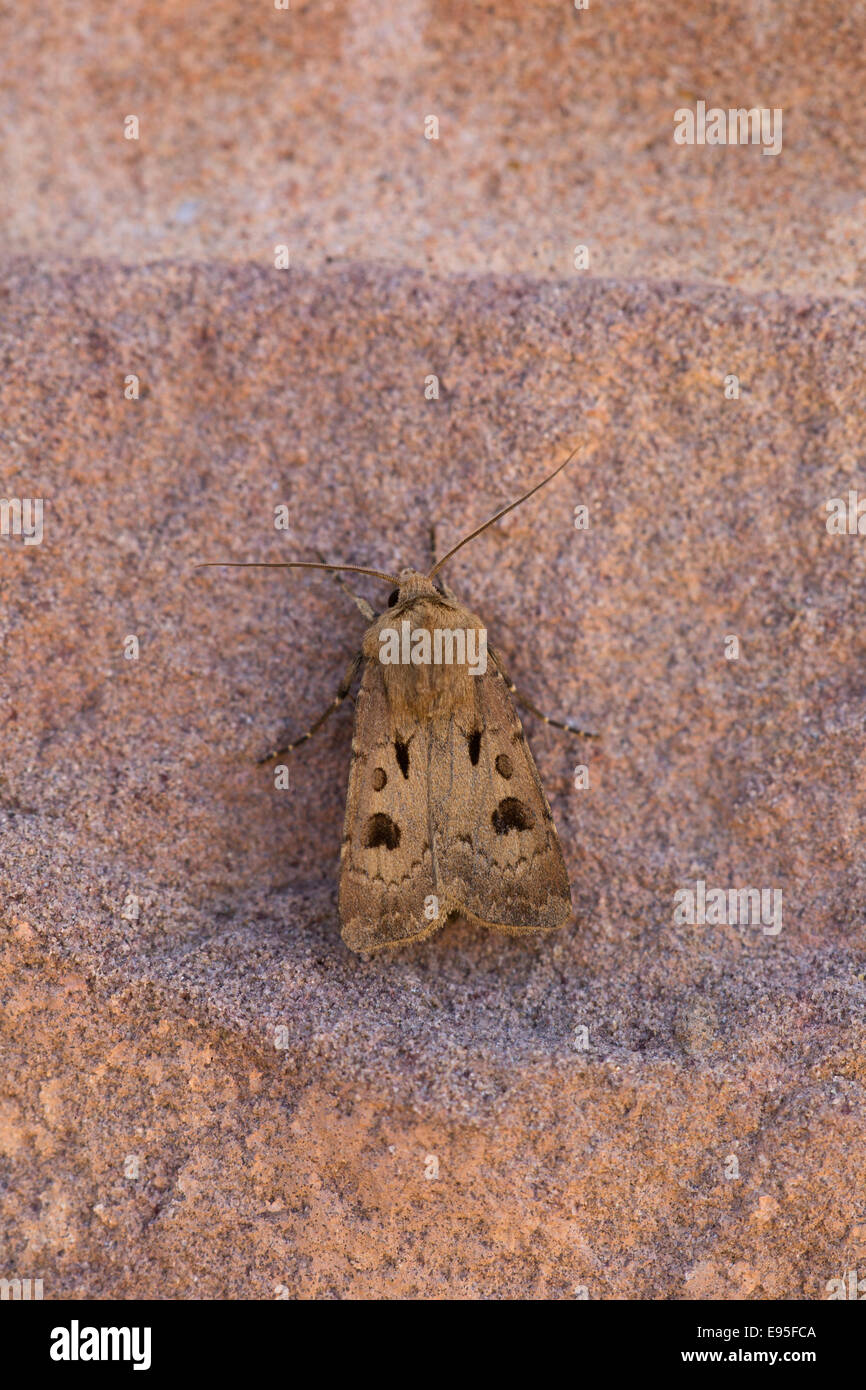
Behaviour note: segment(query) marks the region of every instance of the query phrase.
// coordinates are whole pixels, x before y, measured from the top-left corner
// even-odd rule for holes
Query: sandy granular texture
[[[52,271],[22,259],[0,273],[0,401],[5,495],[45,497],[43,545],[2,540],[2,1097],[0,1107],[3,1272],[44,1279],[46,1297],[382,1296],[825,1297],[826,1281],[866,1259],[863,869],[863,538],[827,534],[825,501],[863,483],[864,303],[683,284],[424,275],[366,264],[301,275],[247,266],[166,263],[135,269],[98,262]],[[255,759],[280,732],[299,733],[329,700],[362,632],[362,618],[327,575],[193,570],[198,559],[327,555],[376,566],[426,562],[431,521],[443,548],[550,468],[580,438],[587,447],[561,479],[454,559],[447,579],[487,624],[518,683],[545,708],[603,732],[591,749],[526,719],[575,888],[576,922],[554,939],[516,942],[458,925],[396,957],[362,961],[344,950],[336,918],[336,873],[350,741],[349,707],[292,761],[289,793]],[[674,924],[674,893],[695,883],[783,890],[783,930]],[[289,534],[273,528],[278,503],[290,506]],[[574,789],[576,763],[589,764],[590,788]],[[123,398],[127,375],[140,376],[140,399]],[[740,400],[724,399],[728,373],[740,378]],[[589,530],[574,530],[576,505],[589,507]],[[724,659],[728,636],[740,637],[739,660]],[[439,400],[423,396],[429,374],[440,378]]]
[[[62,258],[85,255],[139,263],[169,256],[273,264],[273,245],[288,244],[297,269],[372,258],[442,273],[525,273],[557,279],[572,276],[575,245],[588,246],[591,274],[657,279],[675,276],[810,293],[862,293],[866,271],[866,103],[863,80],[866,8],[849,0],[700,0],[619,0],[576,11],[572,0],[351,0],[291,0],[291,10],[276,11],[271,0],[130,0],[109,9],[85,0],[64,0],[62,24],[51,6],[8,5],[0,16],[0,47],[7,71],[0,93],[0,240],[13,253]],[[766,156],[760,147],[688,147],[673,143],[675,112],[702,102],[724,109],[782,110],[782,153]],[[124,139],[126,116],[139,117],[139,140]],[[439,120],[438,140],[424,139],[427,116]]]

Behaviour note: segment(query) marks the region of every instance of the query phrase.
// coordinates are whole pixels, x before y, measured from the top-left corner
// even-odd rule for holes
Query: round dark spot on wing
[[[372,774],[372,785],[374,791],[380,791],[387,785],[387,774],[384,769],[380,767],[376,767]]]
[[[377,812],[368,818],[365,836],[365,846],[369,848],[383,847],[392,851],[397,848],[400,842],[400,828],[389,816],[381,812]]]
[[[496,757],[495,764],[496,770],[503,778],[508,779],[512,777],[514,769],[512,761],[507,754],[501,753]]]
[[[506,834],[512,830],[520,831],[530,829],[535,823],[535,815],[528,806],[517,798],[509,797],[501,799],[492,815],[491,820],[494,831],[498,834]]]

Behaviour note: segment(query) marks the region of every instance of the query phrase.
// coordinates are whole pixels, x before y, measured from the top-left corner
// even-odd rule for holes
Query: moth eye
[[[391,851],[398,847],[401,835],[398,825],[386,814],[378,812],[370,817],[367,823],[365,838],[365,846],[371,848],[384,847]]]
[[[398,738],[395,741],[395,753],[397,761],[404,778],[408,779],[409,775],[409,745]]]
[[[513,764],[510,758],[505,754],[499,754],[495,761],[495,766],[498,773],[505,779],[510,779],[513,774]]]
[[[517,798],[509,797],[501,800],[492,815],[491,819],[494,830],[497,834],[507,834],[509,830],[514,829],[519,831],[530,829],[535,823],[535,816],[529,808]]]
[[[394,606],[397,602],[399,597],[399,590],[395,589],[395,590],[391,592],[388,598],[388,607],[390,608]]]
[[[482,734],[482,730],[473,730],[467,737],[470,760],[473,766],[477,766],[479,759]]]
[[[372,786],[375,791],[379,791],[383,789],[387,783],[387,775],[384,769],[378,767],[374,769],[372,776]]]

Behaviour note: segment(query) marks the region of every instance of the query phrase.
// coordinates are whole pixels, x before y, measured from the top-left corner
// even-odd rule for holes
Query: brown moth
[[[455,915],[512,935],[527,935],[561,928],[572,912],[570,885],[548,801],[511,696],[547,722],[586,738],[597,736],[547,718],[517,692],[492,649],[488,652],[484,624],[434,577],[456,551],[555,477],[574,456],[573,452],[554,472],[459,543],[425,574],[407,567],[396,576],[355,566],[281,561],[264,567],[304,567],[371,574],[395,586],[385,611],[378,618],[364,600],[351,595],[371,624],[332,704],[301,738],[267,755],[263,762],[292,750],[309,738],[346,697],[362,664],[363,672],[357,699],[341,858],[339,902],[343,941],[354,951],[368,953],[428,938]]]

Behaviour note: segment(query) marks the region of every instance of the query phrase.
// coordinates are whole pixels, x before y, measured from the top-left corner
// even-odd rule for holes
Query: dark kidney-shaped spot
[[[407,743],[398,738],[395,741],[395,753],[397,761],[404,778],[408,779],[409,773],[409,748]]]
[[[501,800],[491,816],[493,828],[497,834],[506,834],[511,830],[527,830],[535,824],[535,817],[531,810],[517,798],[509,797]]]
[[[375,791],[379,791],[383,789],[387,783],[387,775],[384,769],[377,767],[372,774],[372,786]]]
[[[378,812],[370,817],[367,823],[365,841],[365,846],[371,848],[384,847],[390,850],[396,849],[400,841],[400,830],[397,824],[386,814]]]
[[[507,754],[500,753],[496,758],[495,765],[497,771],[504,779],[510,779],[513,774],[513,765],[512,761]]]
[[[467,737],[470,760],[473,766],[477,765],[479,760],[482,734],[480,729],[470,733]]]

